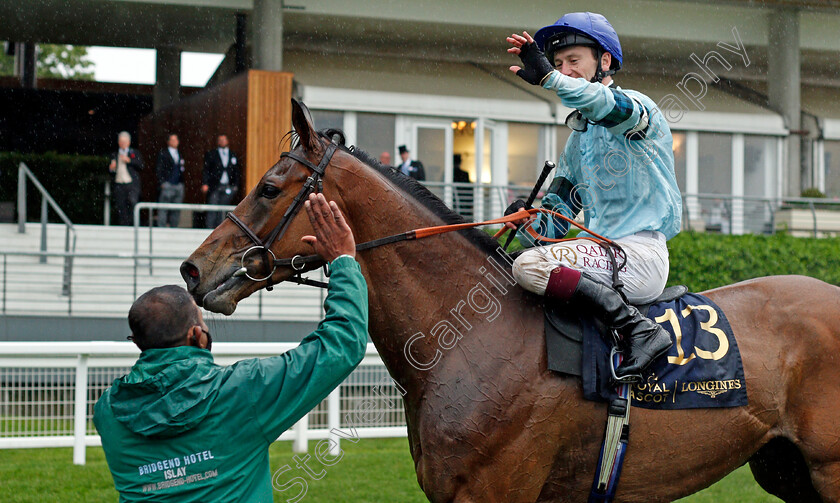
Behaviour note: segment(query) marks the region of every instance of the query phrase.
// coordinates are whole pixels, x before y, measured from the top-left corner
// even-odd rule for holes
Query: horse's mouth
[[[234,312],[240,299],[236,299],[236,293],[240,291],[247,278],[231,275],[214,289],[195,299],[198,304],[208,311],[219,313],[229,316]]]

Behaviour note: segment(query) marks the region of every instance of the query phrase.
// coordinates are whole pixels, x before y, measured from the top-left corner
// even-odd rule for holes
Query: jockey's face
[[[597,53],[593,48],[586,46],[571,46],[557,50],[553,56],[555,68],[565,75],[574,78],[583,78],[590,82],[596,73],[596,57]],[[601,60],[602,70],[607,71],[611,63],[611,57],[610,53],[604,53]],[[603,80],[607,81],[608,77]]]

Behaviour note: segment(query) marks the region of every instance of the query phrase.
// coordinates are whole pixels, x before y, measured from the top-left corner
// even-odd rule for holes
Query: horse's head
[[[304,262],[299,258],[312,254],[312,248],[300,240],[301,236],[314,233],[302,205],[311,191],[323,191],[327,197],[342,206],[337,187],[340,170],[329,170],[327,166],[343,166],[353,158],[315,131],[304,106],[293,99],[293,124],[299,140],[297,145],[270,168],[255,187],[237,206],[230,217],[224,220],[181,266],[181,274],[197,303],[211,311],[229,314],[233,313],[239,301],[262,288],[283,281],[300,272],[319,267],[320,261]]]

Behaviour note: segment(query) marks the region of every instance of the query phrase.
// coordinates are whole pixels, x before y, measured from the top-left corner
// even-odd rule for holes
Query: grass
[[[290,442],[280,442],[273,444],[270,451],[272,473],[288,464],[293,468],[278,477],[279,485],[288,482],[298,475],[306,477],[308,484],[307,494],[301,501],[311,503],[422,503],[427,501],[418,487],[407,445],[404,439],[389,439],[363,440],[358,443],[342,442],[345,457],[333,466],[323,468],[324,474],[318,473],[319,465],[315,460],[308,464],[322,479],[316,480],[302,474],[295,466]],[[72,450],[68,448],[47,449],[0,450],[0,501],[7,503],[22,503],[50,501],[75,503],[116,502],[117,496],[101,448],[87,448],[87,465],[78,467],[72,464]],[[715,485],[697,494],[679,501],[683,503],[713,503],[726,502],[749,503],[767,503],[781,501],[764,493],[754,481],[748,467],[742,467]],[[292,497],[299,489],[296,485],[285,494],[275,490],[275,502],[281,502]],[[317,443],[310,442],[310,454]]]

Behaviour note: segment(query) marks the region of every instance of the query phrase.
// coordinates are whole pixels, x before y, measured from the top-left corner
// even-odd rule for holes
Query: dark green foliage
[[[103,224],[104,183],[108,178],[107,161],[106,157],[56,154],[52,152],[41,154],[23,154],[11,152],[0,152],[0,201],[17,201],[18,167],[20,162],[26,164],[74,224]],[[27,216],[28,221],[38,221],[40,217],[40,194],[31,182],[27,182]],[[59,222],[57,215],[50,209],[48,213],[50,222]]]
[[[811,187],[812,188],[807,188],[802,191],[800,196],[804,198],[824,198],[827,196],[817,188]]]
[[[835,266],[840,250],[840,238],[815,239],[811,238],[795,238],[786,234],[733,236],[727,235],[684,232],[668,242],[671,268],[668,285],[685,284],[693,291],[701,291],[757,277],[776,275],[798,274],[814,277],[835,285],[840,285],[840,268]]]

